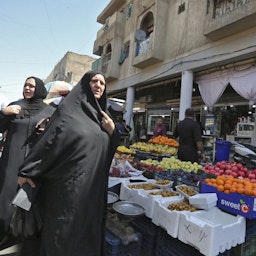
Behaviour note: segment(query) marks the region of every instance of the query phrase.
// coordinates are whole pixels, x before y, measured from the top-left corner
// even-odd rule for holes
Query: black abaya
[[[12,103],[9,105],[19,105],[22,107],[22,111],[17,115],[6,116],[0,111],[0,132],[3,132],[7,130],[7,135],[0,161],[0,238],[5,234],[8,229],[10,220],[15,208],[10,204],[17,191],[17,178],[18,170],[31,148],[31,145],[26,143],[27,140],[33,132],[37,124],[41,119],[50,117],[56,109],[42,102],[47,93],[43,83],[40,79],[35,78],[36,82],[35,96],[29,100],[23,99]]]
[[[20,170],[20,176],[40,179],[41,185],[37,202],[40,208],[44,223],[41,239],[40,256],[99,256],[104,255],[104,235],[106,210],[108,172],[118,141],[118,135],[115,130],[111,137],[102,127],[101,122],[102,116],[100,110],[106,111],[106,93],[104,93],[100,100],[96,100],[89,86],[89,82],[93,76],[100,73],[91,71],[86,74],[70,93],[58,108],[54,114],[43,135],[28,156]]]

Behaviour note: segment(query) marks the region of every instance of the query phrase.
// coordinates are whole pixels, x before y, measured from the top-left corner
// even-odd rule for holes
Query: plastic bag
[[[32,204],[32,205],[29,211],[27,211],[19,207],[16,207],[10,223],[10,230],[9,232],[15,237],[21,237],[25,238],[29,237],[36,236],[41,232],[43,226],[43,222],[38,208],[37,204]]]

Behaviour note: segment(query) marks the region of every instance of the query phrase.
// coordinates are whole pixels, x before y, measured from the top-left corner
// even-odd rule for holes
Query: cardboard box
[[[230,213],[243,216],[246,218],[251,219],[256,219],[256,197],[244,195],[243,194],[235,193],[228,194],[223,192],[218,191],[215,187],[202,183],[201,186],[201,193],[216,193],[218,198],[217,204],[218,208]]]

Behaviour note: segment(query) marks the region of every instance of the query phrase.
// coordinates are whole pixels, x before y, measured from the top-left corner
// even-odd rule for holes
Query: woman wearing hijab
[[[34,131],[37,123],[42,119],[50,117],[56,109],[47,105],[43,101],[47,94],[43,81],[36,77],[28,77],[23,87],[23,99],[11,103],[6,107],[1,109],[0,114],[0,132],[4,132],[7,131],[7,135],[5,140],[4,147],[0,161],[0,238],[4,236],[9,226],[10,219],[15,208],[11,204],[11,203],[17,191],[17,178],[18,170],[31,148],[31,143],[27,143],[27,140]]]
[[[99,71],[88,71],[56,110],[42,135],[20,168],[18,182],[20,186],[26,182],[33,186],[35,180],[39,180],[41,184],[36,202],[40,210],[44,224],[40,240],[40,250],[28,255],[53,256],[100,256],[104,255],[106,209],[107,199],[108,175],[111,162],[119,141],[119,137],[113,121],[107,113],[107,103],[105,79],[104,74]],[[22,250],[21,255],[27,255],[26,250]],[[32,248],[26,244],[25,248]]]

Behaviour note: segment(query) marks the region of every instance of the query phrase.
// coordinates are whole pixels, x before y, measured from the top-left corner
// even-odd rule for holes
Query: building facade
[[[163,115],[167,117],[170,133],[178,120],[183,119],[185,109],[191,106],[196,109],[201,119],[213,114],[217,123],[215,131],[220,135],[221,131],[222,114],[228,111],[232,111],[240,106],[245,106],[246,112],[254,108],[256,99],[255,68],[256,46],[256,1],[251,0],[124,0],[111,0],[96,20],[103,25],[97,33],[97,37],[94,43],[93,53],[101,57],[93,63],[93,68],[99,68],[106,73],[108,85],[108,96],[126,99],[126,109],[125,118],[128,124],[134,115],[133,110],[134,102],[144,103],[147,110],[146,118],[148,134],[150,133],[154,124],[154,116]],[[243,78],[237,81],[236,78]]]
[[[55,66],[53,70],[50,74],[45,80],[45,84],[49,82],[56,81],[61,80],[59,81],[64,81],[73,85],[77,84],[85,73],[91,69],[92,64],[95,60],[96,59],[92,57],[87,55],[83,55],[71,52],[67,52],[64,56]]]

